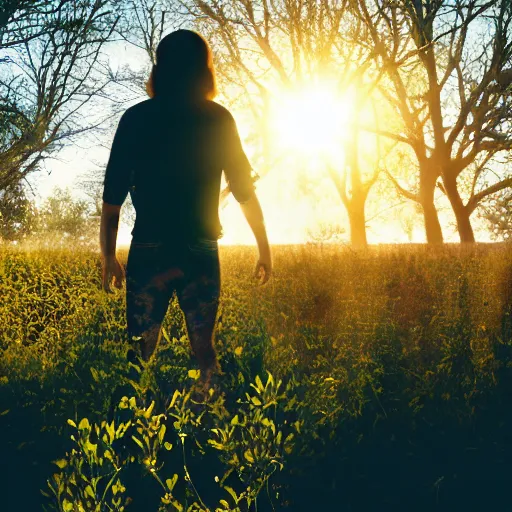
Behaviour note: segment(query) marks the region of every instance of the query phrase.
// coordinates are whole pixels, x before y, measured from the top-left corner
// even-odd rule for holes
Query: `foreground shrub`
[[[224,397],[212,389],[206,402],[195,402],[192,389],[176,390],[167,406],[158,414],[154,399],[146,408],[142,399],[123,397],[117,407],[115,420],[91,424],[86,417],[77,424],[72,420],[67,421],[74,430],[71,439],[74,445],[64,458],[55,462],[61,471],[54,474],[48,483],[49,492],[43,492],[48,497],[52,497],[52,508],[63,512],[122,511],[130,504],[130,490],[121,478],[129,465],[140,465],[158,484],[159,512],[170,510],[202,512],[240,512],[251,508],[275,471],[283,469],[285,457],[293,451],[295,433],[300,431],[301,421],[296,421],[292,424],[277,424],[275,420],[279,409],[285,413],[293,385],[289,384],[284,391],[281,381],[276,382],[270,373],[265,385],[257,376],[251,393],[246,393],[244,399],[239,399],[236,414],[231,414],[225,406]],[[217,457],[222,467],[221,475],[215,475],[214,479],[225,495],[214,508],[208,506],[215,498],[211,496],[201,496],[193,481],[187,460],[187,451],[193,456]],[[182,474],[171,474],[161,456],[164,451],[180,451]],[[197,378],[197,372],[192,370],[191,374]]]

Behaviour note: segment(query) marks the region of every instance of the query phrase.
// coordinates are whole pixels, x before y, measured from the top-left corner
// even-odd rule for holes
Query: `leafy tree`
[[[92,210],[88,201],[74,198],[69,189],[56,188],[51,196],[46,199],[38,210],[35,220],[35,235],[39,240],[53,245],[71,243],[86,246],[96,246],[98,242],[99,230],[99,221]]]
[[[25,192],[20,183],[14,186],[0,191],[0,239],[8,241],[18,241],[24,238],[31,233],[35,214],[32,202],[26,197]]]

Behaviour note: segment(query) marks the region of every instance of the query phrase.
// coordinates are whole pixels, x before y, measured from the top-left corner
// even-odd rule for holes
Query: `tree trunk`
[[[432,174],[425,176],[430,171],[422,169],[420,168],[420,201],[423,211],[427,244],[443,244],[443,236],[437,210],[434,203],[434,195],[437,177]]]
[[[432,200],[431,202],[423,202],[422,204],[427,242],[429,244],[435,245],[436,244],[442,244],[444,241],[442,232],[438,216],[438,213]]]
[[[455,215],[457,224],[457,227],[461,243],[474,243],[475,239],[473,230],[470,219],[470,213],[463,203],[462,199],[457,188],[456,178],[448,177],[444,177],[443,182],[447,196],[449,200]]]
[[[357,198],[352,198],[346,206],[350,225],[350,229],[351,245],[355,248],[363,248],[367,247],[366,223],[365,220],[365,197],[360,198],[356,197]]]

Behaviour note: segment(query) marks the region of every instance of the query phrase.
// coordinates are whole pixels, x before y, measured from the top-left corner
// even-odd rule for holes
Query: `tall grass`
[[[223,290],[216,344],[226,376],[223,381],[226,404],[232,414],[258,374],[265,380],[266,371],[294,387],[279,422],[303,422],[293,451],[287,454],[283,471],[271,478],[266,498],[260,502],[259,511],[273,507],[292,510],[462,510],[503,509],[512,475],[509,463],[512,452],[509,437],[512,419],[510,405],[512,377],[512,252],[507,246],[373,247],[364,252],[328,245],[324,246],[274,247],[275,275],[267,287],[256,287],[251,277],[256,255],[252,247],[221,247]],[[0,416],[5,510],[38,510],[45,499],[39,494],[69,445],[69,420],[99,422],[111,417],[121,397],[133,391],[127,360],[123,292],[107,295],[100,289],[100,260],[95,252],[4,249],[0,249]],[[189,370],[195,368],[178,304],[174,300],[163,325],[165,333],[152,372],[152,387],[164,400],[176,390],[190,385]],[[149,496],[154,491],[146,477],[135,474],[127,494]],[[196,479],[211,478],[203,463],[194,468]],[[126,510],[140,510],[138,498]]]

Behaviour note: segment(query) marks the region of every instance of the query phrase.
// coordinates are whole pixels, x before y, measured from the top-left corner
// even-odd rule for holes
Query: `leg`
[[[130,249],[129,259],[127,267],[126,287],[127,315],[128,334],[131,341],[138,344],[143,360],[148,361],[156,348],[160,339],[161,325],[167,311],[168,305],[173,292],[173,280],[183,275],[182,271],[177,267],[163,268],[161,263],[162,255],[156,247],[135,246]]]
[[[198,361],[202,373],[206,373],[209,370],[214,369],[217,365],[217,359],[213,344],[218,308],[218,298],[202,299],[199,296],[204,283],[196,282],[188,284],[180,295],[180,305],[185,317],[185,320],[190,341],[193,352]]]
[[[218,369],[217,357],[214,347],[214,335],[217,319],[220,291],[220,270],[216,242],[214,248],[190,246],[190,260],[191,264],[187,270],[183,286],[177,289],[177,293],[180,306],[184,314],[189,338],[193,352],[198,361],[203,381],[208,384],[211,373]]]

